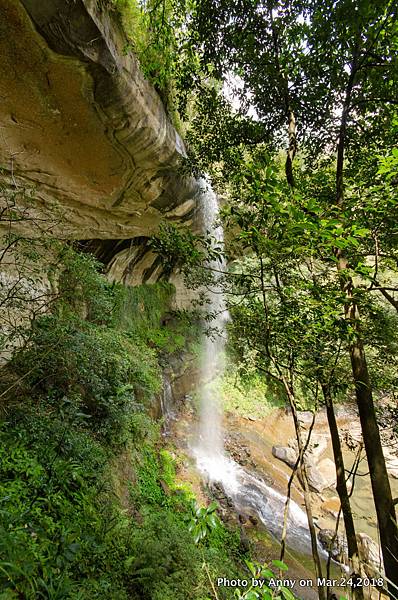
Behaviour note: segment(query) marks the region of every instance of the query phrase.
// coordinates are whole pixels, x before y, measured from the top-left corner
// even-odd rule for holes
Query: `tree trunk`
[[[356,395],[365,448],[369,467],[372,488],[378,522],[385,572],[388,582],[389,594],[391,598],[398,598],[398,535],[395,510],[378,427],[365,356],[361,339],[359,338],[350,346],[350,357],[355,383]]]
[[[349,350],[356,395],[358,409],[371,480],[372,490],[376,511],[382,552],[386,577],[388,581],[388,591],[390,598],[398,598],[398,534],[395,509],[383,452],[373,399],[372,391],[359,323],[359,309],[353,298],[353,283],[352,278],[346,276],[347,262],[344,258],[340,257],[338,267],[341,277],[342,289],[347,293],[347,303],[345,309],[346,318],[353,327],[355,334],[355,339],[351,344]]]
[[[360,571],[358,547],[354,524],[347,487],[344,463],[340,441],[339,433],[329,386],[325,384],[321,384],[323,394],[325,402],[328,422],[332,443],[334,459],[336,470],[336,479],[337,483],[336,487],[339,497],[344,521],[348,550],[348,554],[354,573],[353,577],[360,575]],[[363,598],[363,591],[361,586],[354,590],[355,596],[359,600]]]
[[[351,345],[350,354],[355,383],[357,400],[366,453],[369,467],[372,488],[378,522],[385,572],[388,582],[389,594],[391,598],[398,598],[398,535],[395,508],[391,492],[375,411],[364,352],[361,339]]]
[[[283,98],[285,114],[287,119],[288,139],[288,145],[285,166],[285,172],[287,181],[290,187],[294,188],[295,182],[293,172],[293,163],[297,150],[297,144],[296,123],[295,114],[290,100],[289,85],[288,77],[281,64],[280,57],[280,52],[279,35],[274,23],[272,2],[268,2],[268,14],[271,27],[273,42],[275,66],[278,74],[280,91]]]
[[[337,248],[335,252],[341,289],[346,294],[345,317],[353,328],[355,339],[350,345],[349,350],[357,402],[365,449],[367,457],[378,524],[386,577],[388,581],[388,591],[390,598],[398,598],[398,536],[395,510],[378,427],[364,348],[360,330],[360,316],[358,306],[355,300],[355,287],[352,277],[348,271],[349,264],[341,249]],[[344,211],[344,164],[348,117],[351,107],[351,100],[357,72],[360,67],[358,62],[360,42],[358,39],[353,54],[350,72],[345,92],[338,139],[336,167],[336,205]]]
[[[286,179],[291,188],[295,186],[295,182],[293,172],[293,163],[297,150],[296,122],[294,113],[291,107],[289,105],[287,109],[288,127],[288,146],[285,167]],[[288,95],[286,100],[288,103]]]
[[[310,533],[311,541],[312,555],[314,560],[315,570],[317,581],[322,580],[322,568],[318,550],[317,538],[313,518],[308,481],[304,459],[305,448],[302,440],[295,399],[293,392],[285,378],[278,369],[280,375],[286,391],[292,412],[295,430],[299,453],[299,463],[298,468],[301,481],[302,481],[306,511]],[[326,600],[326,588],[318,584],[318,594],[319,600]]]

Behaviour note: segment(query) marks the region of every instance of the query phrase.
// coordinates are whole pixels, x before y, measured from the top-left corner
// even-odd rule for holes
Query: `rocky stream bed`
[[[245,418],[229,413],[224,416],[224,443],[227,455],[252,478],[280,496],[285,496],[288,481],[297,457],[297,448],[291,415],[287,409],[277,409],[262,419],[250,416]],[[347,473],[351,470],[358,455],[359,465],[355,475],[348,478],[349,488],[354,487],[351,498],[361,558],[366,565],[366,573],[370,577],[377,573],[381,566],[376,520],[365,453],[363,449],[359,420],[354,404],[338,406],[337,415]],[[335,469],[325,410],[321,410],[317,414],[307,454],[307,465],[314,517],[321,547],[325,550],[330,548],[330,541],[335,529],[340,507],[339,499],[336,491]],[[241,531],[243,545],[250,540],[255,544],[259,558],[266,560],[275,554],[278,540],[272,538],[279,529],[268,526],[264,528],[252,502],[239,495],[239,502],[235,501],[221,485],[213,483],[210,487],[210,494],[218,500],[223,518],[238,521]],[[186,457],[181,466],[181,476],[193,483],[199,496],[209,495],[209,482],[202,481],[196,470],[190,451],[194,437],[194,412],[188,400],[180,417],[173,423],[172,436],[180,452],[185,453]],[[394,496],[398,496],[398,466],[397,441],[392,419],[394,408],[390,401],[384,400],[380,415],[384,450]],[[311,560],[306,550],[297,546],[289,549],[290,559],[293,564],[292,573],[299,578],[312,572]],[[341,517],[338,536],[332,547],[332,556],[339,563],[346,562],[346,548]],[[295,476],[291,496],[295,505],[305,510],[300,481]],[[299,416],[303,434],[307,433],[313,416],[308,412],[301,412]],[[274,514],[270,517],[280,522],[282,509],[273,504]],[[316,597],[315,590],[308,589],[302,596],[310,598]]]

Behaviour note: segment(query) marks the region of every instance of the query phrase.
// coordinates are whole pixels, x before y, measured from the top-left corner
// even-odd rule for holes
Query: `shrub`
[[[105,454],[99,445],[87,434],[77,431],[58,416],[42,407],[26,405],[23,412],[15,413],[12,419],[2,424],[0,431],[0,492],[2,500],[0,507],[0,586],[12,598],[12,592],[31,600],[41,597],[56,599],[76,597],[76,577],[95,562],[102,535],[101,520],[98,516],[101,474],[105,464]]]
[[[81,317],[95,324],[113,326],[114,310],[123,286],[111,285],[101,272],[104,267],[92,255],[76,251],[72,246],[64,245],[59,249],[58,260],[55,266],[53,275],[59,294],[57,309],[60,316],[66,311]]]
[[[135,558],[131,563],[130,571],[133,582],[133,589],[140,593],[141,600],[186,600],[200,597],[197,590],[202,586],[203,575],[201,571],[201,556],[199,551],[196,547],[186,526],[167,510],[161,510],[147,515],[141,529],[137,531],[133,543],[133,554]]]
[[[141,504],[161,506],[165,506],[169,504],[169,500],[164,491],[160,483],[161,479],[161,471],[156,450],[153,447],[147,446],[140,450],[140,462],[137,471],[137,481],[136,488],[132,491],[132,495],[134,503]]]
[[[33,324],[29,344],[15,355],[11,365],[35,394],[46,395],[53,404],[60,404],[63,410],[75,412],[94,431],[113,443],[120,443],[127,428],[133,411],[137,409],[138,402],[150,399],[160,388],[160,380],[155,354],[137,341],[134,343],[121,333],[109,328],[84,321],[73,315],[64,313],[61,317],[54,315],[43,316]]]
[[[171,311],[171,307],[175,290],[174,286],[166,282],[159,282],[155,284],[148,284],[120,289],[114,294],[117,298],[114,311],[114,326],[118,329],[124,331],[133,339],[138,339],[161,353],[169,354],[181,350],[198,335],[198,324],[193,314],[188,311]],[[163,322],[167,321],[167,325]]]

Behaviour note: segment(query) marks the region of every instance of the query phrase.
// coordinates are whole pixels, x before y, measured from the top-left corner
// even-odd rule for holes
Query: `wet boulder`
[[[332,558],[338,562],[345,564],[347,561],[348,552],[346,539],[344,535],[339,534],[335,534],[335,531],[331,529],[321,529],[318,533],[318,540],[323,549],[327,552],[331,554]]]
[[[336,481],[335,466],[332,460],[326,458],[320,461],[318,466],[312,457],[305,458],[305,461],[308,483],[311,490],[320,493],[325,489],[336,485]],[[289,467],[294,468],[298,457],[297,450],[291,447],[273,446],[272,449],[272,453],[274,457],[286,463]]]
[[[323,458],[317,466],[319,472],[323,478],[325,482],[325,488],[334,487],[336,486],[336,470],[335,463],[329,458]]]
[[[336,485],[335,464],[329,459],[325,457],[318,465],[312,460],[306,461],[306,470],[308,483],[311,490],[319,493],[328,488]]]
[[[272,446],[272,455],[276,458],[286,463],[289,467],[294,468],[298,457],[297,452],[293,448],[280,446]]]
[[[306,471],[308,484],[310,489],[318,493],[322,492],[322,491],[328,487],[327,481],[326,481],[316,465],[312,462],[306,463]],[[302,484],[301,477],[300,479]]]
[[[358,550],[361,567],[367,577],[377,577],[383,573],[383,564],[381,556],[381,551],[379,546],[371,537],[364,533],[359,533],[356,535],[358,546]],[[318,540],[320,544],[326,552],[330,552],[333,559],[343,564],[348,564],[348,547],[345,535],[339,534],[335,535],[335,531],[331,529],[321,529],[318,533]]]

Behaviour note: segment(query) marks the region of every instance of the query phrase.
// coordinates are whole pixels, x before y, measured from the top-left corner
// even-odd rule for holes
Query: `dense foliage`
[[[158,360],[165,352],[174,352],[188,342],[189,330],[177,317],[171,321],[169,335],[173,337],[173,327],[184,340],[171,344],[163,330],[160,339],[161,319],[170,310],[171,286],[162,284],[129,290],[107,283],[92,258],[66,248],[58,297],[51,313],[37,317],[25,338],[25,344],[3,370],[2,385],[3,406],[0,427],[0,576],[1,598],[113,598],[168,599],[207,598],[210,582],[207,573],[223,572],[232,576],[242,567],[239,534],[228,531],[215,517],[199,544],[190,530],[189,523],[197,518],[192,491],[177,483],[173,457],[161,447],[160,427],[146,415],[161,387]]]
[[[378,394],[394,394],[398,377],[397,299],[397,179],[398,173],[396,87],[398,68],[397,12],[389,0],[291,0],[287,1],[177,0],[102,0],[101,7],[116,14],[126,31],[126,52],[135,52],[145,76],[153,83],[174,121],[184,133],[190,150],[181,172],[209,172],[223,199],[222,217],[226,233],[226,248],[219,248],[207,237],[167,222],[150,244],[163,260],[166,275],[180,268],[188,284],[197,289],[197,308],[207,308],[205,288],[222,282],[230,313],[230,356],[237,365],[241,392],[232,398],[244,408],[255,388],[271,402],[288,401],[294,417],[298,408],[326,406],[333,446],[350,559],[358,554],[332,403],[355,396],[360,414],[376,508],[389,596],[396,597],[398,550],[395,507],[384,460],[376,414]],[[46,224],[40,221],[33,240],[12,233],[13,223],[30,219],[32,192],[16,188],[12,181],[1,189],[7,203],[0,217],[9,227],[0,263],[18,276],[1,280],[0,306],[7,309],[0,345],[14,357],[1,371],[0,474],[0,598],[99,598],[159,600],[230,598],[233,590],[213,588],[217,575],[234,576],[244,573],[270,578],[273,571],[246,560],[237,531],[226,528],[217,517],[215,505],[199,507],[190,491],[177,482],[174,460],[162,447],[158,426],[148,417],[148,410],[161,385],[161,367],[173,353],[194,347],[198,316],[170,312],[171,287],[166,283],[129,289],[107,283],[94,260],[44,236]],[[275,591],[266,585],[263,590],[236,591],[236,598],[292,597],[288,590]],[[38,297],[31,299],[45,262],[48,268]],[[298,429],[297,439],[302,468],[303,453]],[[23,328],[19,313],[32,322]],[[232,387],[230,373],[222,385]]]
[[[387,0],[378,2],[343,0],[338,2],[298,1],[243,2],[198,0],[186,24],[187,34],[196,53],[201,76],[191,80],[194,109],[187,137],[195,166],[210,173],[224,200],[223,212],[230,268],[224,280],[232,319],[230,327],[231,338],[244,369],[254,362],[259,372],[281,384],[294,414],[303,396],[315,407],[324,402],[335,443],[335,461],[341,460],[340,442],[333,412],[333,400],[355,396],[361,420],[390,596],[398,596],[396,515],[376,417],[377,396],[381,393],[393,394],[397,379],[397,262],[396,225],[397,213],[396,168],[397,101],[394,93],[398,72],[397,17],[395,6]],[[343,476],[338,488],[343,509],[350,556],[357,556],[358,549]],[[192,266],[200,245],[182,231],[180,245]]]

